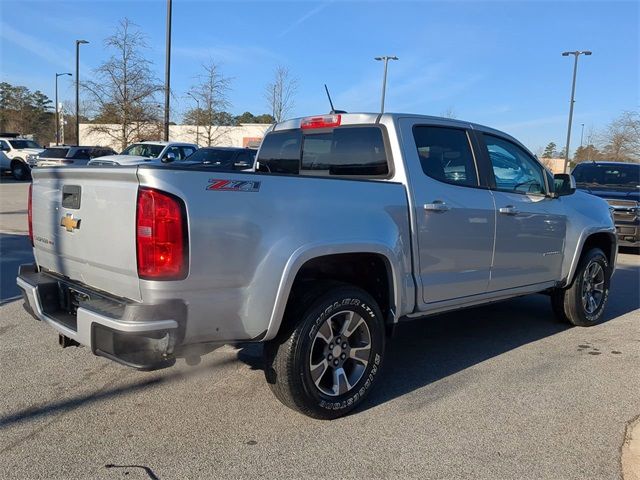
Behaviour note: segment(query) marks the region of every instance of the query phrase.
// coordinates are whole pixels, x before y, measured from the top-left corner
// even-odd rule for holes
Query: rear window
[[[40,154],[40,158],[65,158],[69,149],[67,148],[47,148]]]
[[[382,131],[378,126],[346,126],[316,133],[293,130],[269,133],[264,139],[258,158],[261,170],[274,173],[285,173],[320,176],[352,176],[383,177],[388,175],[389,171]]]

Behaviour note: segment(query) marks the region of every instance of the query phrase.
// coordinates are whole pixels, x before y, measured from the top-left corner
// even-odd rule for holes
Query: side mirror
[[[165,163],[171,163],[175,161],[176,160],[176,156],[173,152],[169,152],[162,158],[162,162]]]
[[[576,191],[576,182],[574,176],[570,174],[559,173],[554,175],[554,192],[556,197],[571,195]]]

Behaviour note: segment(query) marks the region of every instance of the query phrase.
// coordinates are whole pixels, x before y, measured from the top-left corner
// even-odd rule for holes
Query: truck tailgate
[[[141,299],[136,258],[136,204],[138,185],[137,167],[97,168],[93,167],[77,168],[34,169],[32,197],[34,251],[37,263],[41,267],[92,287],[119,296],[138,301]]]

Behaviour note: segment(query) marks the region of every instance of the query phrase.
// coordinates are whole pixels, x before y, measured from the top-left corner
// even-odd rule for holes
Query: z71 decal
[[[259,191],[261,182],[257,181],[229,180],[221,179],[210,179],[209,184],[206,188],[206,190],[229,191],[255,192]]]

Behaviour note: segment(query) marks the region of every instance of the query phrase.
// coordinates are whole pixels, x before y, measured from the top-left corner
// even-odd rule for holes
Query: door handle
[[[438,200],[436,200],[432,203],[430,203],[424,204],[424,211],[443,212],[448,211],[451,207],[447,206],[445,202]]]
[[[519,213],[517,208],[511,205],[507,205],[509,206],[499,208],[499,213],[507,215],[515,215]]]

